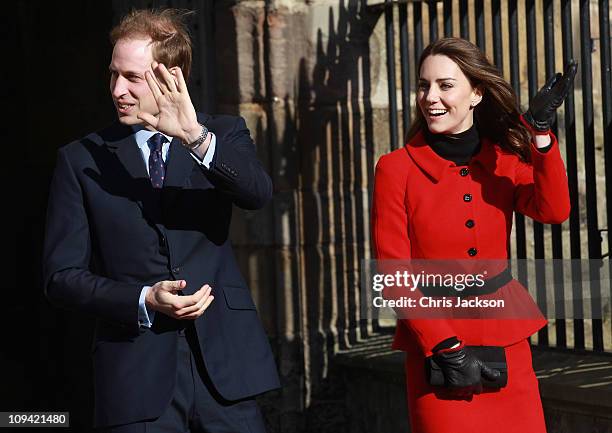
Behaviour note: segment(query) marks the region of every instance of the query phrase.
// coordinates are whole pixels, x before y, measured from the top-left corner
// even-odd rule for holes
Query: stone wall
[[[359,289],[360,260],[369,258],[369,202],[375,156],[373,136],[377,135],[383,143],[388,142],[386,108],[372,106],[372,72],[380,76],[381,38],[372,36],[380,14],[366,7],[366,2],[320,1],[220,1],[215,3],[215,14],[218,78],[217,107],[220,112],[237,113],[245,117],[255,139],[259,155],[272,176],[275,188],[274,201],[262,211],[255,213],[239,213],[233,227],[239,261],[247,271],[260,313],[275,347],[284,389],[263,399],[272,431],[323,431],[324,426],[335,425],[330,407],[342,403],[343,397],[331,372],[330,359],[335,353],[363,336],[355,303]],[[375,57],[371,58],[371,44],[375,44]]]
[[[255,141],[258,153],[274,182],[274,200],[262,211],[251,213],[238,212],[232,228],[238,259],[248,276],[261,316],[275,349],[283,382],[283,389],[264,397],[262,401],[271,431],[294,432],[319,431],[354,431],[358,425],[372,427],[372,431],[391,431],[405,427],[401,423],[387,429],[382,421],[359,405],[357,396],[367,397],[370,390],[398,412],[403,403],[385,397],[387,382],[380,377],[364,374],[350,380],[334,361],[334,355],[380,333],[372,324],[361,320],[359,309],[359,272],[362,260],[370,258],[369,215],[374,166],[379,157],[390,150],[385,32],[381,1],[355,0],[216,0],[214,6],[216,69],[216,112],[244,115]],[[344,393],[352,394],[352,409],[345,406]],[[378,429],[364,420],[371,416]],[[401,394],[402,385],[396,383],[394,390]]]

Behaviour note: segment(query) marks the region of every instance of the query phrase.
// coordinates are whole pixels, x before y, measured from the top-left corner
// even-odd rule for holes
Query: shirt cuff
[[[541,153],[547,153],[552,147],[552,143],[544,147],[540,148],[537,148],[536,146],[536,150]]]
[[[139,302],[138,318],[139,322],[139,326],[143,327],[150,328],[154,319],[155,311],[148,312],[145,302],[146,295],[151,286],[144,286],[141,291]]]
[[[437,344],[432,350],[433,354],[441,350],[447,349],[451,349],[459,346],[460,344],[460,340],[455,336],[448,338]]]
[[[191,152],[192,157],[194,158],[199,165],[202,165],[209,169],[214,157],[216,148],[216,136],[212,133],[210,133],[212,137],[208,148],[205,154],[203,159],[200,159],[195,153]]]

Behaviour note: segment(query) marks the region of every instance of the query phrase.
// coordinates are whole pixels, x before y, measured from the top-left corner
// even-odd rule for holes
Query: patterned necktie
[[[162,156],[162,148],[163,144],[166,140],[164,136],[160,133],[155,133],[148,141],[150,152],[148,164],[149,164],[149,174],[153,188],[162,188],[165,176],[165,168]]]

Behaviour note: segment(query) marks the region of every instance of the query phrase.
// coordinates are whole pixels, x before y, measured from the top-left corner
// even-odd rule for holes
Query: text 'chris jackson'
[[[504,299],[482,299],[477,296],[473,298],[447,297],[430,297],[424,296],[416,299],[413,297],[407,297],[403,296],[392,299],[386,299],[379,296],[372,298],[373,306],[377,308],[467,308],[504,308],[505,304]]]

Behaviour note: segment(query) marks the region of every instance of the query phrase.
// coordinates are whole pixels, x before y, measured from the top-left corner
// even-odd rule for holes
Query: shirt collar
[[[426,142],[422,131],[419,131],[405,146],[408,153],[415,163],[436,182],[440,180],[449,167],[454,167],[456,164],[437,155]],[[496,167],[497,152],[493,143],[485,137],[481,137],[481,144],[480,151],[472,157],[470,163],[479,164],[493,173]]]
[[[135,140],[139,148],[143,148],[144,146],[148,146],[147,141],[154,135],[160,131],[151,131],[145,128],[140,125],[136,125],[132,127],[134,134]],[[167,140],[164,146],[168,145],[172,140],[174,138],[165,134],[161,133]]]

